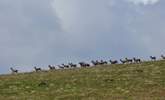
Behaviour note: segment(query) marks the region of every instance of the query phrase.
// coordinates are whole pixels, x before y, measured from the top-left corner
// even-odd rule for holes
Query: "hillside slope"
[[[110,65],[100,66],[89,68],[73,69],[44,72],[40,72],[36,73],[37,72],[28,73],[13,75],[0,75],[0,100],[165,100],[165,61],[158,61],[156,62],[146,62],[141,64],[115,65]]]

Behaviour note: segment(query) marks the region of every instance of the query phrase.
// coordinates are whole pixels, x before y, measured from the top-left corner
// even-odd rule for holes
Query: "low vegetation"
[[[138,64],[127,64],[105,65],[88,68],[79,68],[63,70],[48,71],[40,72],[23,73],[17,74],[4,75],[0,75],[0,100],[165,100],[165,61],[158,61],[154,62],[146,62]]]

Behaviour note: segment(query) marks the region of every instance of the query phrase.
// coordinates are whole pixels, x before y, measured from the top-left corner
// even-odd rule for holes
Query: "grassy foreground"
[[[36,72],[22,74],[12,75],[0,75],[0,100],[165,100],[165,61],[158,61],[156,62],[147,62],[140,64],[118,65],[111,65],[99,66],[91,68],[87,68],[67,70],[63,70],[44,72],[34,73]]]

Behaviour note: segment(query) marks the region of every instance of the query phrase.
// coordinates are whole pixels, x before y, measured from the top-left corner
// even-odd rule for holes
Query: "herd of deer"
[[[91,63],[91,64],[85,62],[81,62],[77,63],[81,66],[80,67],[86,68],[87,67],[100,65],[113,64],[119,64],[118,60],[109,60],[109,64],[108,61],[99,60],[101,61],[95,60],[97,61],[92,60]],[[76,68],[79,66],[77,64],[69,63],[66,65],[64,64],[55,66],[49,65],[48,66],[49,69],[52,70],[56,70],[58,66],[58,69],[67,69],[72,68]],[[139,63],[143,62],[142,61],[141,59],[133,57],[135,58],[131,59],[127,58],[124,59],[120,59],[120,62],[123,64]],[[18,73],[18,70],[11,67],[10,69],[12,72],[13,73]],[[34,66],[34,70],[37,72],[42,71],[42,69],[38,67],[39,68],[35,67]],[[151,61],[155,61],[158,59],[154,56],[150,56]],[[161,57],[164,61],[165,60],[165,56],[163,55],[161,55]]]

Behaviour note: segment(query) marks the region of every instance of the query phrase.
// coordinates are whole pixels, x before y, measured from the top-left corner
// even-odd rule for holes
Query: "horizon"
[[[0,75],[4,75],[12,73],[11,72],[10,68],[15,68],[13,69],[18,70],[18,73],[27,73],[35,71],[34,67],[40,68],[44,71],[46,71],[50,70],[48,66],[48,65],[44,64],[45,65],[40,65],[36,66],[38,65],[30,66],[28,64],[28,69],[26,65],[19,65],[21,66],[17,65],[14,67],[10,67],[12,66],[8,67],[8,72],[2,73],[0,73]],[[118,64],[123,64],[120,60],[120,59],[124,60],[126,60],[124,59],[128,57],[121,57],[123,58],[113,59],[105,59],[107,60],[103,59],[93,59],[86,61],[70,62],[72,61],[68,62],[64,62],[60,64],[49,64],[49,65],[54,66],[56,70],[57,70],[61,69],[57,66],[60,65],[60,67],[63,63],[64,64],[68,65],[68,63],[72,63],[77,65],[77,68],[80,68],[79,62],[84,62],[90,64],[91,67],[96,65],[93,65],[91,61],[93,60],[94,61],[99,60],[97,61],[104,60],[102,61],[106,61],[109,63],[106,65],[112,65],[109,60],[113,60],[111,61],[116,60],[118,61]],[[140,60],[143,62],[149,62],[153,60],[149,57],[151,56],[149,56],[144,58],[136,57],[135,58],[141,59]],[[158,57],[159,56],[154,56],[152,57],[156,57],[156,61],[159,61],[165,59],[160,56]],[[134,57],[131,57],[133,58],[129,58],[127,59],[132,59],[132,61]],[[133,64],[136,64],[134,61]]]

